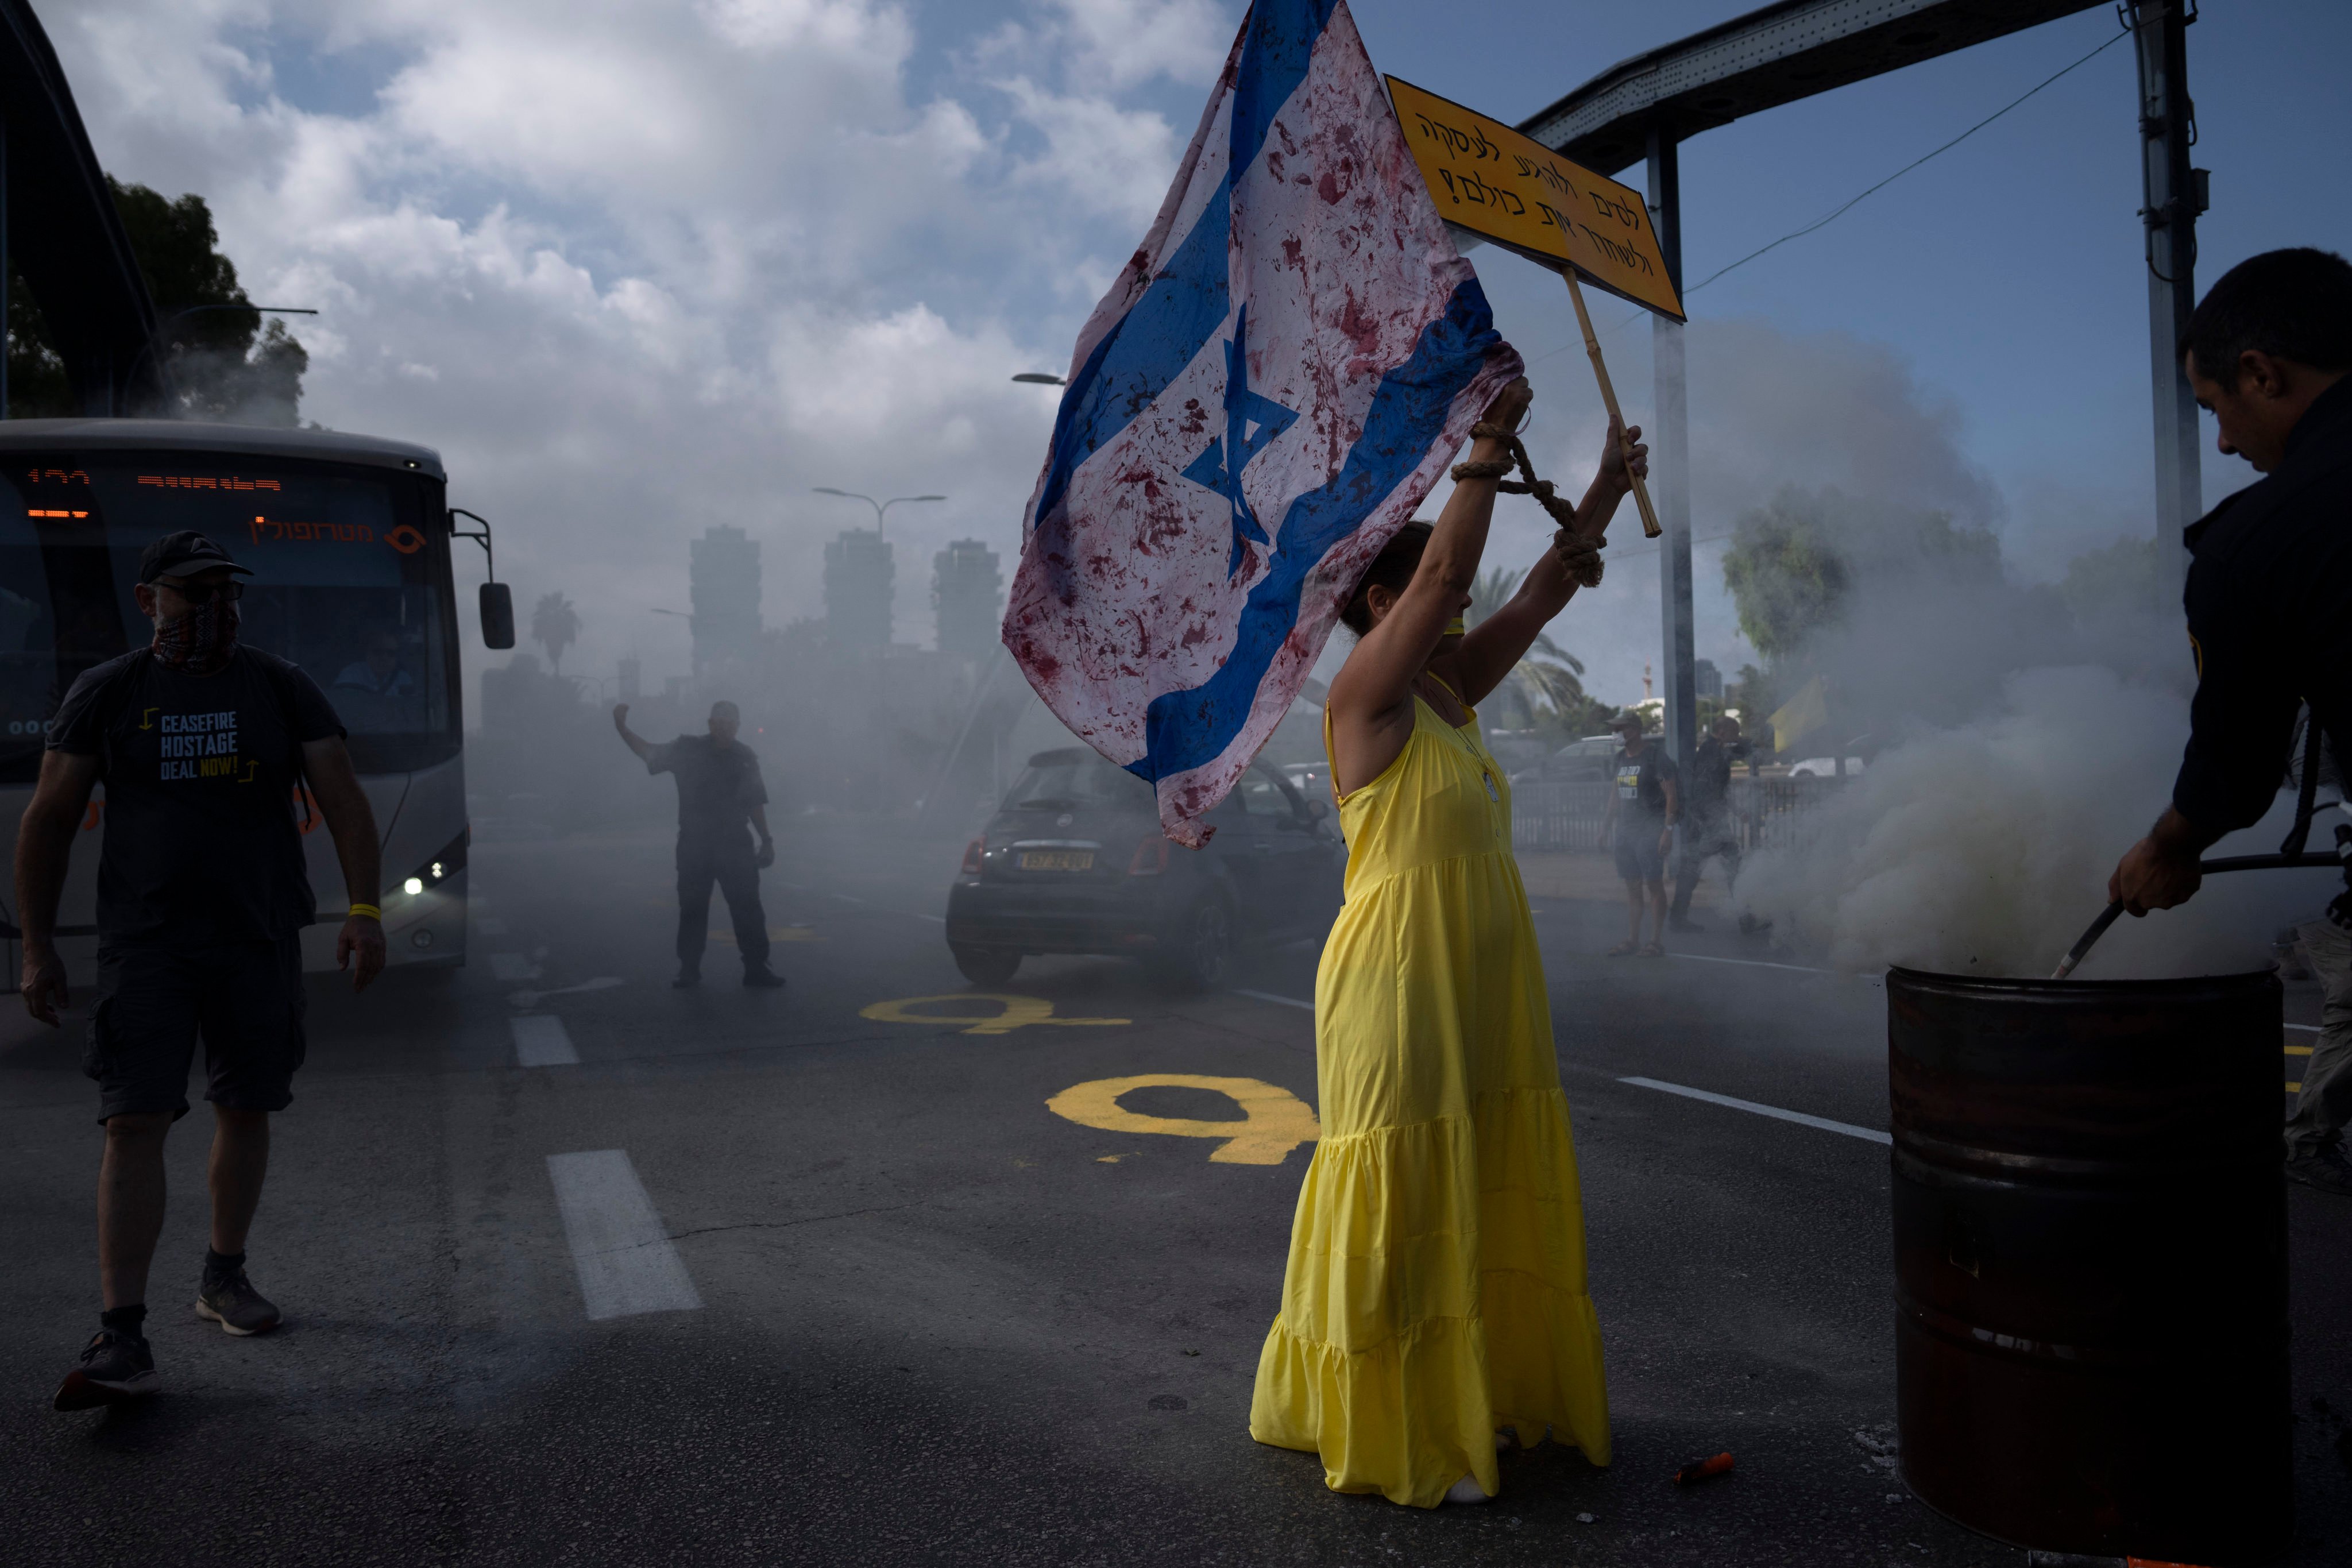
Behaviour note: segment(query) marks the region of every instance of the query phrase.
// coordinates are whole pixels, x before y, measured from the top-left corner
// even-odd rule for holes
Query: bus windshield
[[[241,603],[242,641],[299,664],[327,693],[350,733],[354,762],[363,773],[413,769],[456,754],[458,745],[446,532],[425,508],[421,479],[370,467],[196,453],[18,453],[0,474],[0,781],[24,782],[36,774],[47,727],[68,688],[85,669],[147,641],[152,632],[133,596],[139,554],[160,535],[186,529],[206,533],[251,571]]]

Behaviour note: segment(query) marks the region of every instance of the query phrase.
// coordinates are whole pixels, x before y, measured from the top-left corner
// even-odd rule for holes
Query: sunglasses
[[[162,583],[151,584],[152,588],[169,588],[191,605],[204,605],[217,599],[233,603],[242,598],[245,584],[232,580],[213,584],[188,583],[180,584]]]

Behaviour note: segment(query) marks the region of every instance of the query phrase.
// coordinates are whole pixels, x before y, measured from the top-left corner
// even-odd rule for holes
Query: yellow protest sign
[[[1590,283],[1680,322],[1685,317],[1642,196],[1631,188],[1586,170],[1509,126],[1390,76],[1387,81],[1406,139],[1439,213],[1448,221],[1556,270],[1570,266]]]
[[[1257,1079],[1181,1074],[1155,1074],[1102,1079],[1073,1086],[1045,1102],[1054,1113],[1079,1124],[1103,1131],[1216,1139],[1222,1142],[1209,1155],[1210,1162],[1279,1165],[1296,1146],[1319,1139],[1319,1125],[1313,1110],[1287,1090]],[[1126,1110],[1118,1103],[1121,1096],[1135,1090],[1153,1087],[1192,1088],[1213,1091],[1233,1100],[1243,1111],[1243,1121],[1205,1121],[1150,1116]]]

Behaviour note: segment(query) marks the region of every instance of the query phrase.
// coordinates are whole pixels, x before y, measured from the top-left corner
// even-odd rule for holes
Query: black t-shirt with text
[[[49,749],[100,758],[104,830],[98,885],[98,925],[104,939],[188,942],[279,940],[311,922],[317,911],[305,870],[297,800],[302,743],[343,734],[334,709],[314,682],[291,662],[241,646],[220,673],[202,678],[172,669],[143,647],[94,667],[73,683],[49,731]]]
[[[1638,759],[1620,751],[1614,764],[1614,788],[1620,811],[1634,811],[1663,820],[1666,810],[1664,784],[1678,779],[1675,764],[1661,745],[1651,742]]]
[[[746,840],[751,809],[768,802],[756,753],[737,741],[721,745],[712,736],[683,735],[670,742],[652,747],[646,760],[649,773],[672,773],[677,779],[680,836],[717,841]]]

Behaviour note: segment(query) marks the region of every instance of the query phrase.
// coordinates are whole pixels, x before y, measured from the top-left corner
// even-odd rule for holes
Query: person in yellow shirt
[[[1507,603],[1465,636],[1460,620],[1481,560],[1507,443],[1531,396],[1518,379],[1490,405],[1438,522],[1408,524],[1370,565],[1341,616],[1359,639],[1327,697],[1325,738],[1349,852],[1345,904],[1322,953],[1316,991],[1321,1132],[1297,1205],[1279,1314],[1262,1350],[1249,1429],[1260,1443],[1318,1453],[1330,1488],[1421,1507],[1485,1500],[1499,1489],[1498,1453],[1510,1432],[1526,1444],[1551,1436],[1606,1465],[1610,1440],[1599,1329],[1587,1287],[1577,1170],[1532,921],[1512,848],[1509,784],[1481,738],[1474,705],[1496,687],[1574,594],[1608,521],[1647,458],[1612,429],[1601,468],[1559,542]]]

